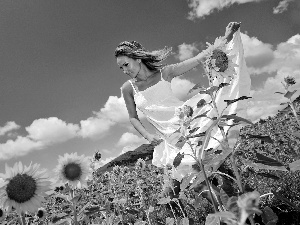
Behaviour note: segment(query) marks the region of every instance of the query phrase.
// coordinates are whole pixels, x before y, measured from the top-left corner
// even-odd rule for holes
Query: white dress
[[[179,180],[184,176],[192,171],[192,166],[196,160],[187,154],[192,154],[190,147],[186,144],[180,149],[175,146],[181,134],[175,131],[179,129],[179,118],[175,114],[176,108],[186,105],[190,105],[194,110],[193,116],[199,115],[208,110],[210,106],[207,105],[198,110],[196,106],[201,99],[205,99],[208,103],[210,100],[210,95],[198,94],[185,102],[181,101],[174,95],[171,87],[171,83],[162,78],[159,82],[143,91],[139,91],[134,83],[130,81],[134,91],[134,98],[136,106],[145,116],[150,123],[156,128],[157,132],[164,141],[154,148],[152,164],[162,167],[168,164],[172,165],[174,159],[179,151],[186,154],[178,167],[173,174],[173,178]],[[236,69],[237,74],[234,79],[230,81],[225,79],[221,80],[214,79],[214,85],[216,86],[221,83],[230,82],[230,85],[221,89],[216,96],[216,103],[220,112],[226,105],[225,99],[235,99],[242,96],[248,96],[249,94],[251,81],[247,70],[243,56],[243,49],[239,31],[238,31],[231,42],[227,44],[227,48],[234,52],[236,56],[233,60],[238,66]],[[231,105],[224,114],[230,114],[237,113],[238,116],[245,116],[246,101],[238,101]],[[200,127],[197,133],[205,132],[212,122],[209,118],[203,118],[193,121],[192,127]],[[208,145],[207,149],[212,148],[216,149],[220,145],[216,140],[211,140]],[[212,135],[219,140],[223,140],[220,131],[216,129],[212,131]],[[216,116],[216,112],[213,110],[206,114],[210,117]],[[224,158],[230,153],[224,152]]]

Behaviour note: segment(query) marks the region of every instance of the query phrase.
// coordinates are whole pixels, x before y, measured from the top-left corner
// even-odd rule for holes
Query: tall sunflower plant
[[[61,224],[64,222],[68,222],[72,224],[77,225],[86,220],[89,216],[104,210],[99,207],[91,206],[89,202],[82,206],[81,207],[80,200],[84,197],[80,194],[78,194],[79,190],[83,188],[88,188],[88,183],[92,176],[92,162],[89,157],[85,157],[85,155],[77,155],[77,153],[73,153],[69,154],[67,153],[63,156],[59,156],[58,163],[54,171],[57,177],[56,182],[59,183],[63,183],[65,187],[63,193],[59,193],[51,196],[55,198],[60,198],[64,200],[71,208],[73,213],[69,214],[65,213],[60,213],[57,215],[53,215],[52,220],[53,224]]]
[[[224,100],[225,106],[222,110],[218,109],[216,102],[217,95],[220,90],[229,86],[232,80],[236,75],[235,68],[237,65],[231,61],[235,56],[226,50],[226,42],[218,37],[213,45],[209,45],[206,51],[206,59],[204,63],[204,68],[210,84],[208,88],[203,88],[200,84],[196,84],[190,91],[199,90],[199,94],[205,94],[206,97],[198,102],[197,106],[193,108],[189,105],[185,105],[177,110],[177,116],[179,117],[180,127],[177,131],[181,135],[176,145],[180,150],[184,145],[188,145],[192,151],[192,154],[183,152],[179,152],[173,161],[173,165],[175,169],[180,166],[185,155],[189,155],[193,157],[196,163],[193,165],[194,171],[183,178],[181,184],[181,193],[186,189],[191,189],[195,187],[200,183],[205,182],[214,207],[215,214],[209,214],[206,219],[206,224],[219,224],[222,222],[232,225],[244,225],[248,218],[253,225],[254,223],[253,214],[261,214],[259,207],[260,194],[256,191],[245,193],[245,188],[242,183],[240,173],[236,163],[235,154],[238,148],[237,137],[232,139],[230,132],[238,125],[253,124],[252,122],[235,114],[225,114],[227,108],[237,102],[251,98],[247,96],[242,96],[236,99]],[[226,193],[225,190],[213,188],[209,178],[210,177],[217,174],[223,177],[229,178],[239,188],[233,197],[231,193]],[[234,177],[216,170],[228,158],[230,158],[230,162],[234,173]],[[205,131],[201,131],[200,127],[193,127],[193,121],[198,119],[206,119],[207,123]],[[211,148],[209,144],[211,141],[216,142],[218,147]],[[202,114],[195,114],[194,112],[201,110],[204,106],[206,108]],[[264,159],[266,164],[272,159]],[[215,136],[218,131],[220,135]]]
[[[19,222],[19,224],[25,225],[28,219],[24,218],[26,213],[35,213],[41,207],[42,203],[46,201],[45,197],[46,198],[51,190],[51,183],[46,169],[42,169],[39,164],[32,164],[31,162],[29,166],[22,165],[22,162],[18,162],[12,167],[5,165],[5,173],[3,174],[0,173],[0,221],[4,220],[5,214],[10,217],[10,214],[13,218],[12,222]],[[19,216],[15,216],[17,213]]]

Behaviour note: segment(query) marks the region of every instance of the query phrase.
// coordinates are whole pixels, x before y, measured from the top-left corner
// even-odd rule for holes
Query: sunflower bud
[[[287,85],[287,86],[291,86],[295,84],[296,84],[295,78],[291,76],[288,76],[284,78],[284,80]]]
[[[101,158],[101,154],[98,150],[96,153],[95,151],[94,157],[95,161],[99,161]]]
[[[193,108],[191,106],[185,105],[184,104],[183,112],[185,116],[190,117],[193,115]]]

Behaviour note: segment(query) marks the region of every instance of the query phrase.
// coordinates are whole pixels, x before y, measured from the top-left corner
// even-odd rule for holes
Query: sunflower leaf
[[[186,141],[186,138],[182,136],[178,139],[178,140],[176,144],[174,145],[178,148],[182,148]]]
[[[293,132],[292,135],[293,135],[300,139],[300,132]]]
[[[287,102],[285,103],[280,103],[280,105],[285,105],[290,103]]]
[[[268,173],[267,173],[260,172],[256,174],[258,175],[272,179],[276,180],[280,180],[280,177],[277,176],[272,174]]]
[[[197,83],[199,84],[196,84],[193,88],[189,90],[188,94],[189,94],[193,91],[198,89],[201,88],[201,90],[205,88],[200,84],[202,83]]]
[[[233,122],[236,123],[240,122],[241,121],[245,122],[249,124],[253,124],[252,122],[248,120],[241,117],[234,115],[236,114],[232,114],[230,115],[222,115],[222,118],[228,119],[230,119],[228,120],[233,119]]]
[[[181,153],[179,152],[174,159],[173,164],[173,165],[175,168],[179,166],[181,162],[181,161],[184,157],[184,153]]]
[[[201,99],[197,104],[197,108],[202,108],[205,104],[206,106],[206,101],[203,99]]]
[[[254,162],[259,163],[270,166],[277,166],[275,167],[281,166],[285,166],[280,162],[278,161],[263,155],[264,154],[256,153],[257,160],[254,160]]]
[[[207,94],[211,95],[212,94],[220,88],[217,86],[212,86],[204,90],[202,90],[198,93],[203,94]]]
[[[271,192],[275,195],[274,196],[288,205],[294,208],[298,211],[300,212],[300,208],[298,207],[293,203],[286,198],[281,195],[277,192],[275,191],[273,191]]]
[[[158,204],[168,204],[171,200],[169,195],[168,197],[160,199],[157,203]]]
[[[231,84],[229,83],[220,83],[219,87],[218,85],[218,90]]]
[[[272,144],[273,142],[273,141],[269,136],[257,135],[248,134],[249,138],[255,138],[259,139],[263,142],[267,142]]]
[[[285,93],[280,92],[276,92],[274,93],[283,94],[284,96]]]
[[[242,96],[236,99],[230,100],[223,100],[227,103],[227,107],[228,106],[233,103],[238,101],[248,99],[253,97]]]
[[[68,195],[60,194],[56,194],[54,195],[53,196],[53,197],[58,198],[60,198],[70,203],[69,196]]]
[[[261,216],[262,218],[263,223],[266,224],[276,224],[278,220],[278,217],[273,211],[270,207],[266,206],[263,210],[263,212]]]
[[[78,195],[76,196],[70,200],[73,204],[77,204],[79,202],[77,201],[81,201],[80,200],[82,196],[83,195]]]
[[[186,137],[188,138],[193,138],[200,137],[204,137],[206,135],[206,131],[202,132],[198,134],[192,135],[191,134]]]
[[[85,209],[87,210],[83,213],[87,216],[89,216],[101,211],[105,211],[107,209],[98,207],[92,207],[94,208]]]
[[[65,219],[68,215],[69,214],[64,213],[60,213],[56,215],[52,218],[52,222],[56,224],[61,224],[56,222],[62,221],[60,222],[65,222],[61,220]]]
[[[205,117],[207,117],[207,113],[211,110],[208,110],[203,113],[194,117],[192,120],[192,121],[198,118]]]
[[[297,90],[295,90],[291,92],[289,91],[283,96],[289,99],[291,98],[296,91]]]
[[[300,160],[297,160],[289,164],[289,167],[292,172],[294,172],[300,170]]]

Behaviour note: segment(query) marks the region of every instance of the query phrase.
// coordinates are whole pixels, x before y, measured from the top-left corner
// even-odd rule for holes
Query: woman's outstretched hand
[[[156,134],[154,135],[155,134],[152,134],[148,135],[146,139],[148,140],[151,145],[156,146],[160,144],[163,140],[160,136]]]
[[[241,22],[231,22],[227,25],[224,37],[227,39],[227,42],[231,41],[232,37],[233,39],[233,34],[240,28]]]
[[[225,34],[233,34],[240,28],[241,22],[231,22],[227,25]]]

